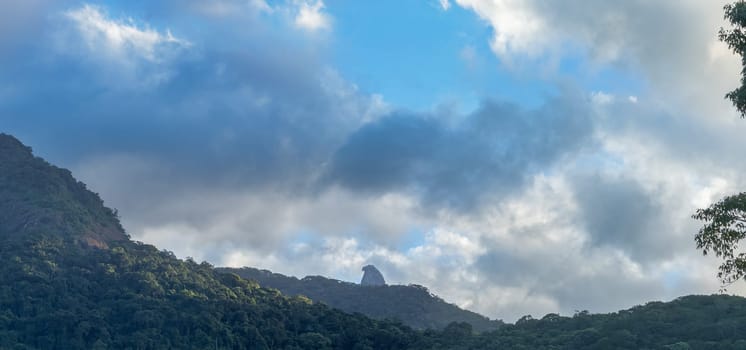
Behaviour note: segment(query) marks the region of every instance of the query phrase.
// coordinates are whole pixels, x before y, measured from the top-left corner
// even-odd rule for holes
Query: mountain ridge
[[[348,314],[304,297],[289,297],[231,273],[221,273],[208,263],[177,259],[173,253],[139,242],[131,241],[119,223],[116,212],[105,207],[102,200],[64,170],[33,156],[30,149],[8,135],[0,135],[0,348],[17,350],[50,349],[348,349],[359,350],[392,349],[746,349],[746,298],[723,295],[681,297],[669,302],[653,302],[607,314],[591,314],[583,310],[570,317],[548,314],[541,318],[524,317],[513,324],[505,324],[492,331],[476,333],[469,323],[453,322],[441,330],[418,331],[398,322],[373,320],[358,313]]]
[[[70,171],[52,165],[40,158],[33,155],[31,148],[24,145],[14,137],[7,134],[0,134],[0,218],[0,231],[16,235],[36,235],[58,231],[79,242],[94,247],[105,248],[112,242],[125,241],[129,239],[118,219],[116,212],[105,206],[98,194],[89,191],[86,185],[74,179]]]
[[[106,207],[100,197],[74,178],[68,170],[56,167],[33,155],[32,150],[10,135],[0,133],[0,349],[193,349],[217,348],[244,349],[320,349],[343,348],[372,349],[372,344],[385,344],[385,348],[396,349],[410,348],[423,338],[409,328],[396,323],[374,321],[359,315],[349,315],[303,298],[290,298],[234,275],[217,273],[210,263],[178,259],[171,253],[140,242],[131,241],[119,222],[116,212]]]
[[[406,285],[391,285],[369,286],[342,281],[321,276],[306,276],[301,279],[250,267],[241,268],[218,268],[219,272],[232,273],[246,279],[256,281],[260,286],[276,289],[288,296],[303,296],[349,313],[360,313],[377,320],[394,319],[416,329],[443,329],[453,322],[465,322],[470,324],[475,331],[483,332],[498,329],[504,322],[497,320],[493,320],[474,312],[462,309],[455,305],[447,302],[429,291],[426,287],[414,284]]]

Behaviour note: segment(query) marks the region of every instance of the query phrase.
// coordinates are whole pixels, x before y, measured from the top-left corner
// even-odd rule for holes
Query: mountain
[[[362,268],[362,270],[364,273],[360,284],[363,286],[385,286],[386,284],[385,280],[383,276],[379,270],[373,265],[367,265]]]
[[[318,276],[308,276],[302,279],[248,267],[235,269],[231,268],[218,268],[222,272],[233,273],[243,278],[255,281],[261,286],[276,289],[288,296],[302,295],[346,312],[359,313],[378,320],[389,319],[398,320],[407,325],[417,329],[442,329],[454,322],[467,322],[477,331],[495,330],[503,324],[499,321],[493,321],[476,313],[461,309],[455,305],[446,302],[428,291],[425,287],[417,285],[390,285],[366,286]]]
[[[57,237],[66,237],[93,246],[104,248],[110,243],[127,241],[129,237],[124,232],[114,212],[105,206],[97,194],[90,192],[83,183],[76,181],[68,170],[55,167],[41,159],[33,156],[31,149],[9,135],[0,134],[0,232],[12,239],[27,239],[53,234]]]
[[[654,302],[609,314],[577,313],[570,318],[551,313],[538,319],[527,316],[512,324],[505,324],[492,331],[474,333],[471,324],[455,321],[441,330],[418,331],[397,322],[373,320],[361,314],[348,314],[304,297],[288,297],[231,273],[221,273],[209,264],[177,259],[173,254],[129,239],[119,223],[115,212],[105,207],[101,199],[72,177],[69,171],[55,167],[32,154],[30,149],[11,136],[0,133],[0,349],[419,349],[746,349],[746,298],[722,295],[682,297],[670,302]]]
[[[131,241],[120,225],[116,213],[105,206],[99,197],[73,178],[70,172],[53,166],[32,154],[31,150],[9,135],[0,134],[0,349],[275,349],[348,348],[364,349],[385,348],[397,349],[412,348],[421,336],[406,326],[390,322],[377,322],[359,315],[349,315],[303,298],[289,298],[231,274],[217,273],[210,264],[177,259],[173,254],[142,243]]]

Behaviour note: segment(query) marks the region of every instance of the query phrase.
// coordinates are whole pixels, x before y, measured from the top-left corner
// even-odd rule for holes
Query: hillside
[[[302,298],[288,298],[231,274],[218,274],[210,264],[178,259],[170,253],[145,244],[130,241],[113,211],[105,207],[101,199],[72,177],[69,171],[55,167],[33,156],[30,149],[11,136],[0,134],[0,349],[177,349],[360,348],[410,348],[419,336],[407,327],[387,322],[376,322],[359,315],[348,315]]]
[[[496,330],[474,334],[471,324],[451,323],[442,330],[418,331],[396,322],[373,320],[361,314],[348,314],[302,297],[288,297],[231,273],[220,273],[209,264],[177,259],[173,254],[129,239],[119,223],[115,212],[105,207],[97,195],[89,191],[66,170],[55,167],[32,155],[31,150],[10,136],[0,133],[0,349],[516,349],[746,349],[746,298],[722,295],[681,297],[671,302],[654,302],[609,314],[579,312],[571,317],[550,314],[538,319],[524,317],[514,324],[503,324]],[[312,278],[324,283],[340,283],[329,279]]]
[[[109,242],[123,242],[129,239],[124,232],[115,213],[104,205],[98,195],[88,190],[84,184],[75,180],[69,171],[52,166],[42,159],[34,157],[30,148],[11,136],[0,134],[0,230],[6,239],[27,239],[52,235],[83,242],[93,246],[106,247]]]
[[[451,304],[432,294],[425,287],[417,285],[393,285],[369,287],[318,276],[310,276],[300,279],[253,268],[245,267],[240,269],[222,268],[218,271],[233,273],[243,278],[258,282],[260,286],[276,289],[288,296],[302,295],[346,312],[363,314],[374,319],[396,319],[409,326],[419,329],[442,329],[453,322],[467,322],[478,332],[497,329],[503,322],[492,320],[473,312],[461,309],[455,305]]]

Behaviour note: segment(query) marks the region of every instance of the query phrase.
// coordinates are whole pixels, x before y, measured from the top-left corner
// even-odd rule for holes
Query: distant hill
[[[502,325],[501,321],[492,320],[473,312],[461,309],[455,305],[448,303],[428,291],[426,287],[415,285],[360,286],[361,285],[318,276],[308,276],[302,279],[248,267],[242,268],[219,268],[218,271],[233,273],[243,278],[258,282],[260,286],[276,289],[288,296],[302,295],[335,308],[352,313],[360,313],[375,319],[395,319],[416,329],[442,329],[453,322],[467,322],[477,331],[495,330]]]

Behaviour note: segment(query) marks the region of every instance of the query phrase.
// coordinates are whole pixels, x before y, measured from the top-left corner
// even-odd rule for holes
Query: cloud
[[[669,258],[674,251],[670,249],[673,243],[679,241],[670,236],[662,219],[663,207],[656,200],[656,194],[647,192],[640,184],[628,179],[614,179],[608,176],[602,177],[597,174],[593,176],[578,176],[575,180],[575,196],[580,209],[582,223],[590,238],[590,243],[594,245],[611,247],[623,250],[633,261],[646,263],[652,260],[657,261]]]
[[[306,0],[296,0],[295,3],[297,7],[297,13],[294,20],[296,26],[305,30],[311,31],[328,30],[331,26],[331,20],[328,14],[324,13],[323,10],[325,6],[323,0],[316,0],[312,1]]]
[[[439,0],[439,4],[443,11],[447,11],[450,9],[451,5],[450,1],[448,0]]]
[[[489,1],[471,0],[454,0],[459,6],[473,10],[482,18],[488,21],[493,27],[495,32],[490,44],[493,50],[502,57],[515,53],[527,54],[531,56],[536,56],[555,39],[551,31],[547,31],[548,26],[542,17],[535,15],[530,7],[526,2],[510,0]]]
[[[57,52],[53,53],[58,58],[85,62],[96,68],[96,79],[111,89],[136,89],[151,88],[172,79],[176,71],[171,65],[183,58],[184,53],[192,47],[192,43],[182,38],[174,36],[169,29],[161,31],[151,28],[147,23],[139,23],[132,19],[114,19],[109,17],[104,8],[87,4],[79,8],[67,10],[62,14],[65,21],[57,23],[58,27],[53,33],[47,35],[53,38]]]
[[[686,105],[685,110],[700,117],[715,118],[731,118],[736,114],[721,96],[738,84],[739,61],[717,38],[717,31],[723,25],[722,6],[729,1],[704,2],[693,0],[673,2],[595,2],[590,4],[584,1],[456,0],[456,4],[473,12],[492,27],[493,33],[490,44],[494,52],[505,64],[523,69],[523,73],[530,74],[533,65],[560,66],[557,62],[565,58],[575,59],[579,56],[586,59],[587,68],[611,66],[621,70],[626,75],[634,75],[650,88],[645,91],[672,107]]]
[[[613,102],[614,100],[614,96],[610,94],[606,93],[602,91],[597,91],[592,93],[591,98],[594,104],[599,105],[605,105]]]
[[[568,153],[572,153],[589,143],[593,127],[589,111],[583,107],[585,102],[574,101],[572,97],[554,99],[537,111],[525,111],[514,105],[487,101],[476,111],[453,125],[443,121],[454,119],[427,115],[395,114],[366,125],[351,135],[334,155],[326,176],[328,181],[356,191],[379,193],[402,191],[419,195],[426,206],[456,208],[462,210],[476,210],[486,197],[507,195],[518,192],[527,179],[549,167]]]
[[[98,7],[87,4],[78,9],[69,11],[64,14],[76,24],[78,30],[91,53],[107,55],[116,60],[125,60],[133,56],[153,62],[163,61],[166,51],[191,46],[188,41],[174,37],[168,29],[164,34],[148,27],[140,28],[132,20],[124,21],[112,20]]]

